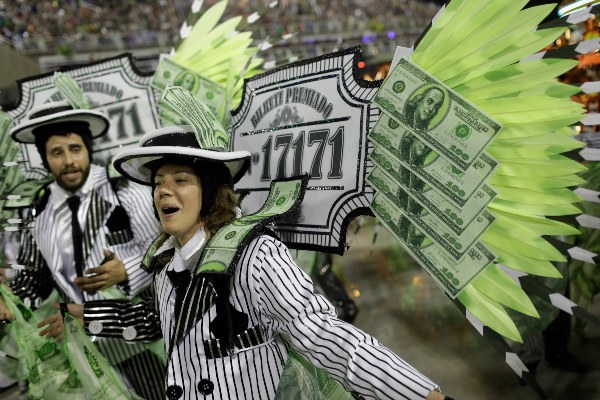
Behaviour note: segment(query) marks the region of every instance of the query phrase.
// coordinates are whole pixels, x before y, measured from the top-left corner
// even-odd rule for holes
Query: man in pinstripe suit
[[[35,144],[45,166],[55,179],[40,191],[32,211],[34,222],[32,229],[24,231],[18,261],[28,267],[11,283],[11,289],[28,305],[34,308],[56,288],[67,302],[78,303],[106,298],[106,289],[113,287],[111,297],[115,295],[126,297],[137,295],[151,283],[151,275],[140,268],[141,255],[158,231],[158,225],[154,217],[146,188],[123,179],[110,180],[106,168],[91,164],[92,140],[107,132],[109,124],[104,114],[91,110],[75,110],[66,103],[50,103],[31,111],[26,121],[13,128],[11,135],[16,142]],[[148,399],[162,399],[156,384],[164,374],[164,367],[157,357],[142,345],[128,343],[122,338],[102,339],[96,342],[110,363],[119,370],[138,393]],[[58,312],[39,324],[40,335],[61,338],[63,322]],[[10,318],[2,303],[4,318]]]
[[[165,233],[151,247],[152,261],[148,267],[154,274],[155,300],[136,304],[123,300],[106,300],[86,303],[83,307],[69,307],[70,311],[81,318],[90,334],[117,337],[129,331],[131,340],[144,341],[164,337],[168,356],[165,390],[168,399],[274,399],[291,347],[316,366],[325,370],[357,398],[406,399],[444,399],[434,383],[366,333],[338,319],[333,306],[323,297],[314,293],[311,280],[294,262],[286,246],[268,234],[257,234],[238,250],[240,256],[232,275],[220,281],[213,275],[195,274],[195,268],[208,241],[216,231],[236,218],[236,202],[232,185],[248,169],[249,152],[228,152],[202,148],[190,127],[167,127],[146,134],[140,141],[141,148],[127,150],[117,155],[113,165],[131,180],[154,187],[154,205]]]

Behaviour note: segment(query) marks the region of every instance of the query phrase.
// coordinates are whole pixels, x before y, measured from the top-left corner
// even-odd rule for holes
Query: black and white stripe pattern
[[[243,349],[258,346],[266,342],[263,326],[258,325],[248,329],[241,334],[236,336],[233,341],[234,348]],[[207,359],[222,358],[235,354],[230,349],[223,345],[223,343],[218,339],[204,340],[204,348]]]
[[[139,301],[134,304],[127,299],[111,300],[99,300],[87,303],[86,302],[84,319],[91,334],[97,334],[101,337],[107,337],[122,338],[125,329],[130,326],[135,326],[136,330],[136,336],[134,340],[144,342],[151,342],[162,339],[159,317],[155,307],[154,290],[150,287],[139,294]],[[95,321],[103,324],[96,328],[88,326]]]
[[[129,279],[126,285],[130,295],[136,294],[151,283],[152,275],[140,269],[143,251],[158,233],[158,223],[154,217],[148,188],[125,181],[116,194],[107,178],[105,169],[97,166],[92,166],[90,175],[94,180],[95,185],[84,228],[84,243],[85,269],[97,267],[104,257],[103,250],[110,249],[123,263],[127,271]],[[50,294],[53,288],[58,289],[65,301],[72,302],[76,297],[71,294],[79,290],[72,282],[68,282],[62,273],[63,261],[57,239],[59,235],[52,207],[48,205],[35,216],[34,227],[23,234],[18,262],[27,266],[25,270],[20,271],[10,287],[28,305],[35,307]],[[110,245],[107,239],[110,233],[105,224],[108,217],[117,206],[122,206],[131,220],[133,239],[128,242]],[[131,357],[144,351],[145,347],[140,344],[129,344],[121,339],[103,339],[96,342],[111,364],[116,365]],[[103,299],[102,292],[83,292],[84,302]],[[149,368],[150,373],[160,373]],[[142,375],[139,379],[145,379]]]
[[[139,396],[145,400],[158,399],[164,399],[163,389],[164,375],[164,366],[158,357],[150,350],[146,350],[120,363],[116,368],[120,372],[128,378],[128,382]]]
[[[192,312],[207,310],[193,327],[178,341],[166,341],[168,355],[166,389],[167,395],[181,393],[180,399],[270,399],[274,397],[287,356],[287,346],[291,345],[314,365],[328,371],[331,376],[347,388],[366,398],[393,399],[424,399],[436,385],[370,336],[335,317],[335,309],[324,297],[314,294],[312,281],[293,261],[288,249],[279,241],[269,236],[260,236],[251,241],[244,251],[232,280],[229,301],[235,310],[248,316],[248,327],[260,326],[264,334],[264,343],[252,347],[234,348],[234,355],[217,359],[206,353],[204,343],[215,340],[209,324],[217,317],[213,290],[199,297],[200,306],[193,310],[181,309],[180,318],[196,318]],[[159,313],[163,337],[172,338],[176,329],[174,289],[166,273],[172,264],[155,274],[156,305]],[[86,326],[90,326],[92,320],[108,326],[111,322],[110,318],[105,320],[100,310],[92,310],[89,303],[86,307]],[[202,278],[198,285],[210,285],[207,278]],[[210,393],[202,392],[207,385],[214,385]],[[138,329],[131,318],[131,327]]]
[[[31,231],[27,231],[22,234],[17,262],[26,265],[27,268],[19,272],[11,284],[11,288],[14,294],[23,300],[25,304],[37,308],[42,301],[49,296],[55,284],[51,271],[42,255],[36,247]]]

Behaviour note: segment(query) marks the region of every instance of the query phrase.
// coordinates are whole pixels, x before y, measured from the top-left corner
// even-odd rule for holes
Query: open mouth
[[[162,214],[167,217],[172,215],[179,211],[179,208],[174,206],[162,206],[161,209]]]

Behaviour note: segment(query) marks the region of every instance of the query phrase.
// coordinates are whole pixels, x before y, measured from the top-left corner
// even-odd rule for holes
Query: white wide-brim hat
[[[221,162],[228,168],[235,183],[242,177],[249,167],[251,154],[247,151],[235,151],[231,152],[201,148],[191,126],[177,126],[160,128],[147,133],[140,140],[140,147],[123,151],[117,154],[113,160],[113,165],[118,172],[135,182],[145,185],[152,185],[152,174],[151,163],[164,158],[199,159],[214,162]]]
[[[34,130],[45,125],[54,124],[59,124],[73,122],[83,122],[88,124],[92,139],[94,139],[105,134],[108,130],[109,126],[109,120],[105,115],[97,111],[85,109],[75,109],[66,101],[48,103],[34,108],[28,112],[25,121],[11,129],[11,137],[16,141],[22,143],[35,143],[35,135]]]

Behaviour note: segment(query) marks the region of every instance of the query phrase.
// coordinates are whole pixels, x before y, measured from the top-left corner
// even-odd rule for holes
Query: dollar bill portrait
[[[181,71],[176,77],[174,81],[174,86],[179,86],[193,93],[197,93],[200,83],[198,76],[188,71]]]
[[[405,104],[404,113],[406,117],[406,122],[411,128],[422,131],[428,131],[434,128],[437,124],[443,120],[449,108],[448,96],[445,89],[436,84],[432,84],[416,89]]]

